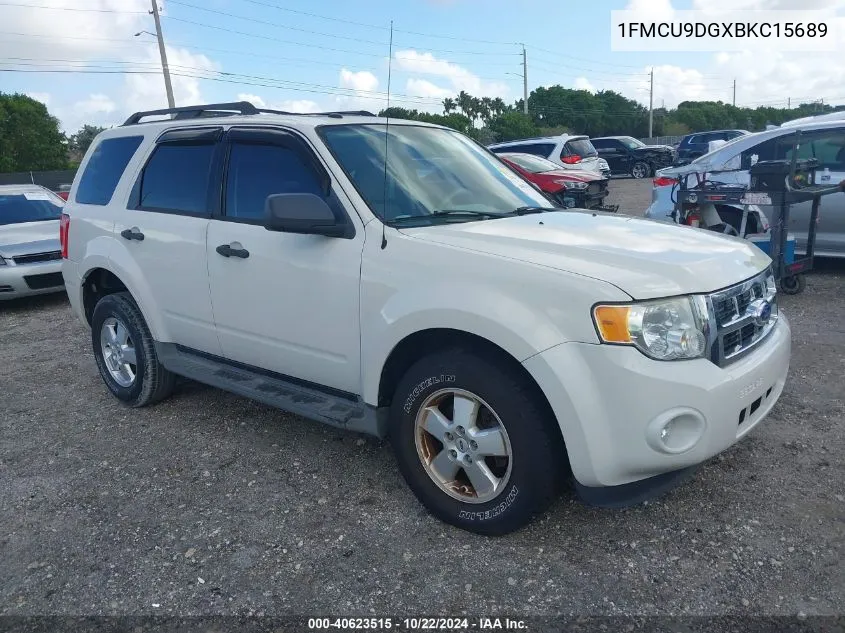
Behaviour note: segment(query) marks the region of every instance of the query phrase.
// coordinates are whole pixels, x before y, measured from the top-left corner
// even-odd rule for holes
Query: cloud
[[[593,93],[597,92],[595,86],[588,80],[584,77],[577,77],[574,83],[574,88],[577,90],[585,90]]]
[[[462,90],[474,96],[505,97],[509,96],[509,88],[506,83],[498,81],[486,82],[464,67],[446,60],[436,58],[431,52],[421,52],[411,49],[397,51],[394,55],[395,68],[399,71],[411,74],[435,76],[445,80],[447,85],[439,86],[430,81],[413,77],[407,80],[406,87],[408,94],[416,96],[454,96]]]
[[[344,68],[340,71],[340,87],[352,89],[358,92],[373,92],[377,90],[379,83],[378,79],[371,71],[364,71],[354,72]]]
[[[42,103],[47,106],[49,106],[52,100],[52,96],[50,93],[40,92],[27,92],[26,95],[33,99]]]
[[[259,108],[264,108],[295,113],[302,113],[317,112],[321,109],[318,103],[314,101],[302,99],[298,100],[266,101],[262,96],[246,93],[241,93],[237,95],[237,101],[247,101]]]
[[[405,90],[408,95],[410,95],[441,100],[446,97],[452,97],[456,94],[453,90],[440,87],[429,81],[424,79],[414,78],[408,78]]]
[[[220,66],[205,55],[193,53],[183,48],[174,48],[167,46],[167,54],[175,103],[179,106],[192,105],[204,102],[200,88],[200,80],[195,76],[219,70]],[[123,103],[127,110],[134,111],[168,107],[163,76],[156,71],[152,74],[143,74],[127,75],[125,79],[126,89]],[[157,48],[150,48],[137,61],[152,69],[161,64]]]

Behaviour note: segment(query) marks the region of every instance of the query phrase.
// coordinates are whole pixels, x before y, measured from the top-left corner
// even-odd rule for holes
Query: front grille
[[[36,263],[49,261],[62,260],[61,251],[52,251],[41,253],[24,255],[15,257],[12,258],[15,264],[19,265]]]
[[[38,290],[62,286],[64,283],[62,273],[46,273],[48,274],[34,275],[25,275],[23,278],[31,290]]]
[[[718,365],[723,366],[737,360],[769,335],[777,320],[777,307],[775,289],[766,282],[771,274],[768,270],[760,275],[727,289],[709,295],[707,299],[712,317],[711,327],[714,334],[711,344],[711,360]],[[758,312],[758,308],[763,308],[767,302],[771,308],[771,317],[764,319]]]

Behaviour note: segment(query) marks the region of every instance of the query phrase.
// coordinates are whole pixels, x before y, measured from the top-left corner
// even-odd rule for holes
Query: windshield
[[[642,142],[632,137],[623,137],[619,140],[629,149],[635,149],[647,146]]]
[[[559,170],[562,168],[552,161],[539,157],[527,154],[509,154],[501,154],[502,157],[507,159],[529,172],[534,173],[540,173]]]
[[[58,203],[46,193],[38,192],[28,192],[14,195],[0,194],[0,225],[5,225],[39,221],[56,220],[60,218],[62,211],[60,204],[61,200],[57,199]]]
[[[508,215],[523,207],[550,207],[550,202],[540,192],[487,151],[465,136],[448,129],[403,125],[390,125],[386,147],[385,126],[381,124],[354,124],[322,127],[319,131],[325,142],[373,213],[388,224],[401,220],[407,226],[409,220],[427,224],[434,222],[463,221]],[[385,149],[388,157],[385,165]]]

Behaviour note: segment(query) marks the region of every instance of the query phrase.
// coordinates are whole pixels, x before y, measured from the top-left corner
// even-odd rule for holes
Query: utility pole
[[[168,108],[174,108],[175,104],[165,46],[160,22],[159,9],[157,4],[157,0],[152,0],[152,14],[154,18],[156,33],[161,60],[168,104]]]
[[[788,97],[787,102],[788,100],[788,104],[787,109],[791,109],[791,97]]]
[[[733,82],[733,106],[736,106],[736,79],[734,79]]]
[[[654,83],[654,70],[652,66],[650,73],[650,88],[649,111],[649,128],[648,137],[653,139],[653,105]]]
[[[524,44],[522,46],[523,68],[523,82],[524,104],[524,114],[528,116],[528,91],[527,68],[527,55],[526,50]]]

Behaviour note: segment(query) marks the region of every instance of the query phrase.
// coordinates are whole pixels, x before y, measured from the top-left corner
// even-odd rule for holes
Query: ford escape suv
[[[391,439],[403,477],[423,504],[439,519],[482,534],[502,534],[520,527],[549,504],[570,472],[580,495],[591,503],[611,505],[651,495],[742,438],[765,417],[783,392],[790,356],[790,328],[778,305],[768,257],[750,243],[695,229],[611,214],[553,208],[545,197],[486,149],[451,129],[412,121],[386,120],[364,113],[287,114],[235,103],[134,114],[124,125],[101,133],[85,156],[61,221],[63,273],[73,310],[90,329],[95,361],[106,387],[132,408],[153,404],[172,393],[176,376],[188,377],[338,427]]]

